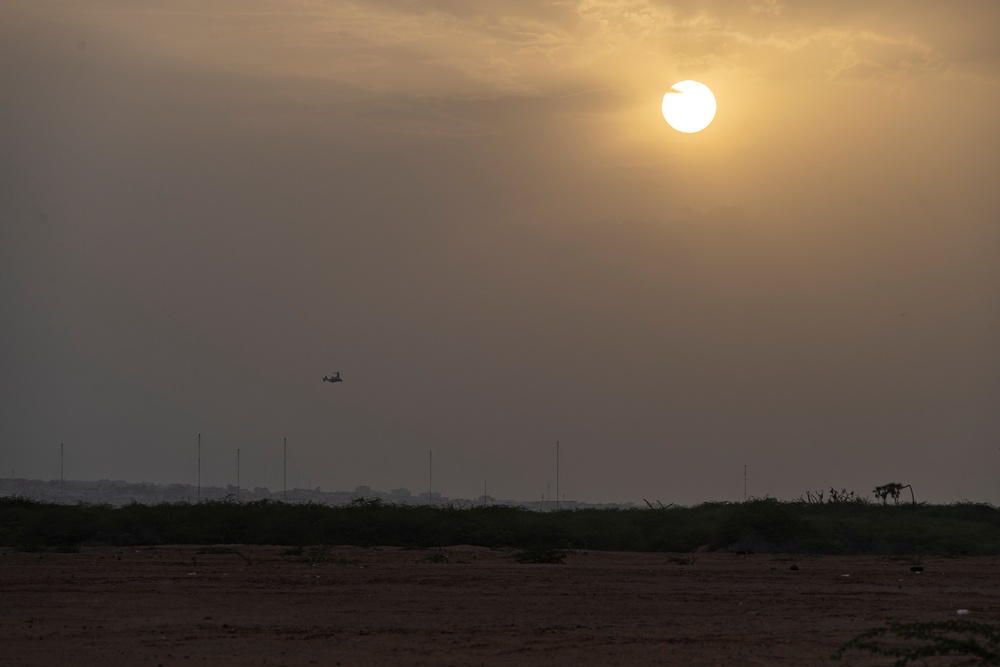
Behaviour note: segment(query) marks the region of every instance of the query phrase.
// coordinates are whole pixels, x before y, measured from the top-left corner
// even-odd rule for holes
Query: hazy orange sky
[[[427,450],[434,449],[435,490],[451,497],[480,495],[537,500],[555,480],[554,442],[562,441],[561,489],[573,500],[693,502],[742,499],[744,464],[751,495],[790,498],[832,486],[866,492],[888,481],[912,484],[918,500],[1000,502],[1000,20],[995,0],[501,2],[264,0],[0,0],[0,473],[58,479],[60,442],[65,442],[67,478],[194,483],[197,432],[203,433],[203,484],[235,484],[235,451],[241,448],[243,485],[280,488],[281,438],[289,438],[289,485],[427,489]],[[717,119],[701,134],[681,135],[663,121],[659,103],[672,82],[702,80],[718,97]],[[337,370],[343,384],[320,382]]]

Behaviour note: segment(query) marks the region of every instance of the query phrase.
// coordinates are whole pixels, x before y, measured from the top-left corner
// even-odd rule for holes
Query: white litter
[[[957,612],[958,615],[965,615],[969,614],[969,609],[958,609]]]

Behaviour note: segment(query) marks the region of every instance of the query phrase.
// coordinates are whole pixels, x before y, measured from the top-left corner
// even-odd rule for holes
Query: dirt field
[[[932,621],[955,619],[958,608],[969,609],[969,620],[1000,621],[1000,558],[922,559],[923,573],[910,572],[917,559],[711,554],[573,552],[562,565],[514,563],[513,551],[468,547],[428,550],[342,547],[292,554],[280,547],[171,547],[88,548],[77,554],[0,552],[0,665],[628,665],[884,665],[862,655],[836,664],[829,657],[844,641],[887,620]]]

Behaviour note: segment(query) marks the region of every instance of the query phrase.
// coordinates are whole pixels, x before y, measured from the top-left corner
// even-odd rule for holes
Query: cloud
[[[762,0],[758,2],[750,1],[750,8],[753,13],[766,14],[773,16],[778,16],[782,13],[783,5],[779,0]]]
[[[650,66],[677,70],[715,68],[761,77],[777,76],[816,80],[901,77],[919,71],[937,73],[950,69],[974,68],[975,59],[996,59],[998,50],[986,25],[995,25],[1000,11],[988,3],[958,3],[940,12],[895,2],[851,3],[802,2],[789,7],[773,1],[715,0],[709,2],[638,0],[583,0],[572,4],[415,2],[316,2],[308,0],[241,2],[214,0],[195,4],[158,2],[141,4],[113,0],[85,5],[56,0],[41,1],[16,9],[14,14],[75,25],[94,48],[108,40],[167,59],[264,78],[306,79],[352,85],[375,94],[429,96],[482,95],[545,95],[606,84],[633,85],[632,71],[645,75]],[[793,56],[796,66],[780,63]]]

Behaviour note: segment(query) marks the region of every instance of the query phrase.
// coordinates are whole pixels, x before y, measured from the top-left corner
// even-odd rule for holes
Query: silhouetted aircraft
[[[340,376],[340,372],[337,372],[332,375],[323,377],[323,381],[334,383],[343,381]]]

